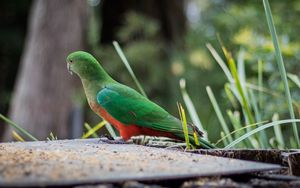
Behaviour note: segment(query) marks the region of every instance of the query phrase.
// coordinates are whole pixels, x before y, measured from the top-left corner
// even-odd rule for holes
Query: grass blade
[[[232,83],[230,86],[228,83],[228,90],[230,90],[242,107],[242,112],[245,122],[245,124],[251,124],[249,120],[249,114],[247,117],[247,113],[245,107],[244,109],[244,104],[243,100],[241,96],[241,93],[239,92],[235,83]],[[249,138],[245,143],[247,146],[248,147],[258,148],[259,147],[257,143],[259,142],[254,138]],[[248,130],[250,131],[252,127],[247,127],[247,131]],[[247,82],[245,85],[247,86]],[[248,103],[247,104],[248,106]]]
[[[234,130],[237,130],[242,128],[241,122],[240,119],[240,113],[237,111],[233,113],[231,110],[227,110],[227,114],[230,120],[232,125],[233,125]],[[245,132],[236,132],[236,134],[234,134],[235,139],[242,135]]]
[[[261,122],[260,122],[244,126],[238,129],[233,130],[235,131],[230,132],[230,134],[224,135],[225,136],[221,138],[214,144],[216,145],[220,143],[222,141],[231,135],[236,134],[234,133],[238,133],[242,131],[244,132],[244,130],[250,127],[255,127],[259,124],[265,123],[269,121],[263,121]],[[240,138],[239,136],[237,139]],[[242,135],[244,135],[243,133]],[[246,141],[245,139],[244,141]]]
[[[242,141],[262,130],[266,129],[270,127],[281,125],[284,125],[295,122],[300,122],[300,119],[289,119],[287,120],[281,120],[269,123],[256,128],[248,132],[232,142],[225,147],[224,149],[228,149],[231,148]]]
[[[267,94],[276,98],[283,98],[281,99],[285,98],[284,99],[286,98],[284,94],[283,96],[281,93],[274,91],[268,89],[264,87],[258,87],[258,86],[254,84],[246,83],[247,88],[261,92],[263,92]],[[300,103],[297,101],[292,99],[293,106],[294,104],[296,108],[297,106],[297,108],[300,107]]]
[[[203,127],[199,117],[193,104],[193,103],[186,90],[186,83],[184,79],[180,79],[179,85],[180,85],[182,96],[184,100],[186,106],[190,116],[192,120],[192,121],[197,128],[203,132],[203,138],[207,140],[208,139],[207,134],[207,133]]]
[[[200,146],[198,138],[198,134],[194,129],[193,136],[195,141],[195,145],[198,146]]]
[[[257,122],[260,122],[261,120],[261,112],[259,111],[256,98],[252,90],[249,90],[250,96],[250,98],[254,111],[255,118]],[[265,131],[263,129],[261,132],[260,130],[259,138],[259,142],[263,148],[267,148],[269,144],[268,143],[268,139]],[[259,127],[262,124],[258,124]]]
[[[25,142],[25,141],[17,132],[13,130],[12,133],[13,136],[16,140],[21,142]]]
[[[289,111],[291,118],[291,119],[295,119],[294,108],[293,110],[292,100],[290,92],[285,68],[281,51],[280,49],[278,40],[275,27],[273,21],[273,19],[270,7],[268,0],[263,0],[263,3],[267,20],[268,25],[271,35],[273,41],[274,49],[275,47],[275,52],[277,63],[282,80],[283,81],[285,90],[286,98],[288,105]],[[298,148],[300,148],[300,141],[297,126],[296,122],[292,122],[294,136],[296,140]]]
[[[235,88],[237,91],[237,97],[242,107],[242,109],[245,119],[246,124],[253,124],[255,123],[253,115],[251,110],[250,107],[247,96],[247,89],[243,87],[243,84],[238,73],[238,72],[235,61],[234,60],[231,55],[227,50],[224,45],[223,46],[221,42],[222,48],[222,49],[229,65],[230,70],[232,75],[234,79],[234,84],[231,85],[235,86]],[[250,142],[254,148],[258,148],[259,146],[258,139],[254,138],[249,138]],[[234,86],[232,90],[234,94]],[[251,127],[250,128],[249,126],[248,131],[250,131]]]
[[[97,138],[100,137],[96,134],[96,130],[97,131],[102,127],[104,126],[105,122],[104,123],[101,127],[98,126],[99,124],[103,122],[103,121],[101,122],[92,128],[91,127],[88,123],[84,123],[84,127],[89,131],[83,135],[82,138],[82,139],[89,138],[87,137],[91,136],[95,138]]]
[[[117,136],[112,126],[112,125],[105,121],[105,126],[110,135],[114,138],[117,138]]]
[[[220,136],[221,136],[221,140],[219,141],[222,141],[224,145],[225,146],[229,144],[227,139],[225,138],[227,138],[224,133],[225,132],[221,131]],[[216,143],[216,144],[217,145],[219,142]]]
[[[298,76],[294,74],[288,73],[287,74],[288,78],[292,81],[300,88],[300,80]]]
[[[243,90],[243,87],[239,76],[238,73],[236,65],[231,55],[223,45],[222,47],[223,51],[228,62],[230,69],[231,73],[233,76],[236,86],[237,89],[241,97],[241,104],[245,112],[250,124],[252,124],[254,123],[254,119],[248,102],[247,99],[246,94],[246,90]]]
[[[28,132],[24,129],[12,121],[1,114],[0,113],[0,118],[2,119],[10,125],[10,126],[18,131],[29,138],[33,141],[38,141],[38,139],[33,136]]]
[[[182,124],[184,134],[185,138],[186,146],[188,151],[190,149],[190,145],[189,138],[188,127],[185,113],[184,109],[180,103],[177,103],[178,108],[180,116],[180,117]]]
[[[49,141],[51,141],[58,140],[57,136],[54,135],[53,132],[50,132],[49,137],[45,138]]]
[[[259,60],[258,63],[258,87],[261,88],[263,87],[263,61]],[[262,93],[263,92],[259,91],[258,96],[258,104],[259,108],[262,108],[263,106]]]
[[[226,65],[226,64],[219,55],[210,43],[207,43],[206,46],[214,58],[221,68],[225,74],[229,82],[231,83],[233,82],[233,78],[227,66]]]
[[[237,100],[235,99],[235,95],[234,95],[232,90],[231,92],[231,88],[229,83],[226,83],[224,86],[225,94],[226,92],[227,97],[231,103],[234,108],[234,109],[238,109],[239,106]]]
[[[280,149],[283,149],[285,146],[283,137],[281,129],[282,128],[278,126],[274,126],[275,137],[280,147]],[[279,116],[278,113],[275,113],[272,118],[272,121],[277,121],[279,120]]]
[[[208,86],[207,85],[206,90],[207,92],[210,100],[216,113],[223,130],[226,135],[229,135],[228,138],[229,142],[232,142],[233,140],[232,136],[230,134],[229,136],[230,132],[229,129],[222,114],[218,104],[210,87]]]
[[[143,95],[147,98],[147,96],[139,82],[136,77],[129,63],[120,46],[117,41],[113,41],[113,44],[116,50],[122,61],[126,67],[128,71],[133,79],[138,88],[142,94]]]
[[[248,102],[248,95],[245,84],[246,84],[246,79],[245,64],[244,60],[245,52],[241,49],[238,54],[237,66],[237,70],[239,78],[239,80],[241,84],[241,86],[245,94],[245,96]]]

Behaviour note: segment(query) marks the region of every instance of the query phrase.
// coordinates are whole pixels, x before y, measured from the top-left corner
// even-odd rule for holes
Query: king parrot
[[[170,114],[161,107],[149,100],[138,92],[131,88],[117,82],[108,74],[91,54],[83,51],[77,51],[70,54],[67,58],[68,72],[77,74],[81,79],[88,102],[89,105],[94,112],[115,127],[119,131],[120,135],[125,141],[134,136],[142,135],[167,137],[179,140],[184,140],[184,135],[182,125],[180,120]],[[195,145],[194,134],[194,130],[196,130],[198,140],[201,148],[214,148],[214,146],[201,137],[201,131],[191,124],[189,124],[188,129],[190,142]]]

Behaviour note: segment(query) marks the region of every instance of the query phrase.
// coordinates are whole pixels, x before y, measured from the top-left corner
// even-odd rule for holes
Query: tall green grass
[[[237,147],[258,148],[269,148],[273,146],[270,142],[271,138],[270,139],[264,130],[273,126],[274,138],[278,144],[279,149],[287,147],[284,141],[280,125],[287,125],[292,122],[294,137],[291,141],[290,146],[300,147],[298,132],[296,122],[300,122],[295,118],[295,114],[293,110],[293,103],[298,105],[298,103],[292,100],[287,80],[288,78],[300,87],[300,83],[299,78],[295,75],[287,74],[285,68],[279,46],[275,28],[268,0],[263,0],[268,26],[272,37],[277,63],[281,77],[283,81],[285,89],[285,94],[288,105],[288,110],[292,119],[286,120],[280,120],[276,119],[276,113],[269,121],[273,120],[273,122],[264,124],[267,121],[262,119],[262,110],[266,104],[262,101],[262,96],[266,94],[281,98],[281,94],[275,91],[271,91],[263,86],[263,60],[258,61],[258,80],[257,85],[252,83],[248,83],[245,72],[244,61],[244,51],[239,52],[237,65],[231,54],[221,42],[221,46],[226,62],[223,59],[213,47],[211,44],[207,44],[207,48],[223,71],[228,81],[224,87],[226,95],[233,106],[235,110],[226,110],[230,125],[226,121],[211,88],[207,86],[206,90],[222,129],[220,134],[221,138],[218,143],[223,142],[225,148]],[[188,111],[193,121],[200,129],[205,131],[197,114],[194,106],[181,79],[180,87],[183,98]],[[146,95],[131,68],[125,56],[118,43],[114,42],[114,46],[141,93],[145,96]],[[186,119],[183,107],[178,105],[181,119],[183,123],[183,130],[185,130]],[[189,147],[188,135],[186,134],[186,146]],[[240,111],[236,110],[240,107]]]
[[[263,3],[267,20],[268,25],[271,35],[273,41],[274,49],[275,47],[275,52],[277,63],[280,73],[284,86],[285,90],[286,98],[288,105],[290,115],[292,119],[295,119],[295,115],[292,103],[292,100],[288,83],[287,78],[287,76],[284,63],[277,36],[275,27],[273,21],[273,19],[270,7],[268,0],[263,0]],[[295,137],[297,144],[298,147],[300,147],[300,141],[297,127],[296,122],[292,122],[293,128],[294,137]]]
[[[284,148],[288,147],[285,143],[282,131],[280,125],[291,125],[287,123],[291,123],[294,137],[291,141],[290,146],[300,147],[297,125],[298,119],[295,119],[293,104],[295,104],[299,110],[299,106],[297,102],[292,100],[287,79],[288,78],[298,86],[300,87],[300,83],[299,78],[295,75],[287,74],[280,49],[272,16],[270,6],[268,0],[263,0],[267,21],[275,50],[276,60],[285,90],[285,98],[288,105],[288,109],[291,119],[287,120],[280,120],[276,112],[274,112],[273,118],[268,119],[273,122],[265,124],[262,123],[262,111],[267,104],[264,103],[262,99],[264,94],[270,94],[278,98],[282,97],[280,93],[264,88],[263,83],[263,60],[258,61],[258,80],[257,85],[248,82],[245,74],[244,59],[244,51],[239,52],[237,65],[231,54],[220,41],[221,47],[227,63],[223,59],[213,47],[210,43],[206,45],[211,54],[223,71],[228,81],[225,85],[224,89],[226,94],[234,109],[238,109],[240,106],[240,111],[227,110],[227,118],[230,122],[230,126],[225,119],[210,87],[206,88],[208,95],[220,124],[222,130],[220,134],[221,138],[218,144],[223,141],[225,148],[236,147],[269,148],[273,146],[270,142],[274,138],[278,148]],[[269,138],[265,131],[265,128],[273,127],[274,134]],[[250,124],[252,126],[246,126]]]
[[[226,148],[232,147],[238,145],[241,147],[264,148],[271,148],[270,142],[271,138],[268,138],[265,129],[274,126],[274,138],[276,141],[278,148],[283,148],[287,147],[284,141],[281,129],[279,125],[285,123],[292,123],[294,128],[295,123],[298,122],[293,116],[292,119],[284,121],[280,120],[275,120],[271,123],[263,125],[262,123],[254,123],[263,121],[260,109],[263,109],[265,104],[263,103],[262,98],[263,93],[268,93],[281,98],[281,94],[269,90],[263,87],[263,82],[262,77],[263,72],[262,67],[262,61],[258,61],[258,81],[257,85],[249,83],[248,84],[245,78],[244,71],[237,71],[241,69],[236,67],[236,63],[227,49],[223,46],[221,46],[228,64],[227,66],[213,47],[209,44],[207,44],[208,49],[220,66],[229,81],[225,85],[225,92],[229,100],[236,109],[236,100],[241,108],[241,113],[244,121],[244,123],[240,121],[241,117],[235,115],[231,110],[227,110],[227,116],[232,126],[228,126],[224,119],[220,109],[210,87],[207,87],[207,91],[213,107],[215,109],[218,119],[223,131],[221,132],[220,136],[225,138],[221,140]],[[232,141],[231,133],[229,134],[229,127],[233,128],[233,130],[236,139]],[[297,86],[297,78],[293,77],[294,82]],[[248,124],[256,124],[256,126],[245,126]],[[236,132],[235,130],[244,130],[242,135],[242,131]],[[295,138],[296,141],[296,134],[294,134]],[[289,100],[293,102],[292,98]]]
[[[203,132],[203,136],[207,141],[207,133],[202,125],[202,124],[198,115],[191,99],[189,95],[186,90],[186,83],[185,79],[180,79],[179,83],[181,91],[182,96],[190,116],[194,124],[199,130]]]

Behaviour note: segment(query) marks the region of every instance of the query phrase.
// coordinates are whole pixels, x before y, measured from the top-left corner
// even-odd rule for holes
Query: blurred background
[[[220,126],[205,90],[206,85],[211,86],[222,112],[226,116],[226,110],[235,108],[225,95],[224,87],[226,77],[222,70],[211,56],[205,44],[210,43],[222,54],[218,36],[236,59],[242,56],[248,82],[257,83],[258,60],[263,60],[263,85],[272,91],[284,93],[274,56],[274,52],[261,0],[152,0],[63,0],[26,0],[20,1],[2,0],[0,4],[0,42],[0,112],[14,121],[40,139],[45,139],[51,132],[59,138],[78,138],[82,136],[84,122],[89,122],[92,126],[101,120],[88,107],[79,78],[68,73],[65,60],[69,53],[76,50],[85,50],[95,55],[107,71],[117,80],[136,89],[137,88],[111,43],[115,40],[119,42],[138,79],[149,97],[168,111],[178,117],[176,102],[178,101],[184,104],[178,83],[180,78],[186,78],[187,89],[203,125],[207,130],[212,141],[216,141],[220,136]],[[299,34],[300,24],[300,1],[290,0],[286,1],[270,1],[287,70],[291,74],[299,75],[300,65],[300,38]],[[261,108],[263,120],[271,119],[275,110],[282,118],[289,117],[285,99],[267,94],[262,96],[265,105]],[[2,121],[0,121],[0,135],[3,141],[12,140],[11,128]],[[299,88],[296,84],[291,83],[292,98],[296,101],[300,101]]]

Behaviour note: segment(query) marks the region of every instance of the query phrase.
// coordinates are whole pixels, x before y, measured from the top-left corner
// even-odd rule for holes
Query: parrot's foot
[[[131,140],[131,142],[138,145],[142,145],[154,147],[161,147],[159,148],[171,147],[177,144],[178,144],[179,141],[177,140],[165,137],[160,137],[146,136],[143,135],[139,136],[133,136],[129,141]]]
[[[107,135],[106,136],[99,139],[99,142],[101,142],[109,144],[129,144],[125,141],[120,137],[114,138],[110,136],[108,138]]]

